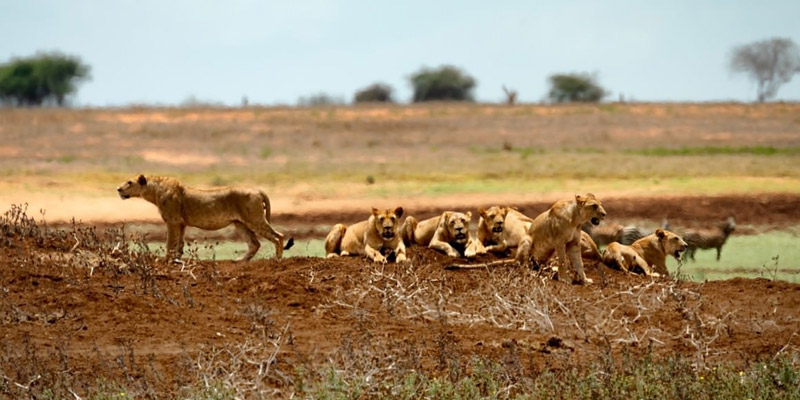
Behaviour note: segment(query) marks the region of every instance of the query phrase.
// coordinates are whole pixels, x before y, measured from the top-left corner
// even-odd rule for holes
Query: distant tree
[[[432,69],[424,68],[410,76],[410,81],[414,90],[413,101],[418,102],[439,100],[473,101],[472,89],[476,86],[476,80],[458,68],[451,66],[442,66],[437,69]]]
[[[750,78],[757,82],[757,97],[759,102],[775,97],[781,85],[789,82],[794,74],[800,72],[800,52],[797,45],[789,38],[772,38],[769,39],[738,46],[733,49],[730,59],[730,69],[734,72],[743,72],[748,74]]]
[[[66,97],[77,90],[77,84],[81,81],[89,78],[90,67],[82,63],[78,57],[66,55],[59,53],[41,53],[32,57],[12,59],[10,62],[0,65],[0,102],[20,106],[39,106],[49,103],[53,103],[63,107]]]
[[[344,104],[343,98],[333,96],[323,92],[306,97],[300,97],[298,100],[298,106],[319,106],[340,105]]]
[[[354,103],[371,102],[393,102],[392,95],[393,89],[388,85],[380,83],[375,83],[356,92],[354,98]]]
[[[224,107],[224,103],[218,101],[201,99],[192,93],[179,103],[180,107],[193,108],[213,108]]]
[[[588,74],[571,73],[573,74],[554,74],[549,77],[551,88],[548,94],[548,98],[555,103],[576,102],[598,102],[608,94],[603,88],[596,83],[596,76]]]

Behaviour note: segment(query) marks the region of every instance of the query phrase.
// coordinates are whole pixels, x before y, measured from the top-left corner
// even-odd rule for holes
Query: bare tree
[[[773,38],[735,47],[730,57],[730,69],[734,72],[746,72],[757,84],[757,94],[759,103],[775,96],[780,86],[789,82],[794,74],[800,72],[800,51],[795,43],[790,38]]]
[[[504,84],[502,88],[506,96],[506,103],[509,105],[513,105],[515,104],[518,93],[516,90],[512,90],[508,89]]]

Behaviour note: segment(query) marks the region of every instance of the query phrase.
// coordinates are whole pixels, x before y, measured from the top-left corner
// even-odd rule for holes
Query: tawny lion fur
[[[580,247],[581,245],[581,253],[583,258],[599,261],[603,260],[600,252],[598,247],[589,234],[583,231],[581,233]]]
[[[445,211],[441,215],[424,220],[418,221],[412,215],[406,218],[403,228],[403,240],[410,245],[415,244],[425,246],[444,253],[452,257],[459,257],[463,256],[469,258],[481,253],[485,253],[484,247],[470,236],[470,221],[472,216],[471,212],[462,213],[451,211]]]
[[[533,219],[526,216],[514,208],[506,206],[493,206],[486,209],[479,209],[479,215],[480,215],[477,228],[477,237],[479,242],[484,246],[487,252],[504,253],[510,249],[516,249],[527,234],[528,229],[533,222]]]
[[[207,230],[217,230],[233,224],[247,239],[248,250],[241,260],[248,261],[256,254],[260,247],[258,235],[262,236],[275,245],[277,258],[282,258],[283,250],[288,249],[293,245],[293,239],[289,239],[284,247],[284,236],[273,228],[270,223],[270,201],[265,192],[255,189],[231,187],[204,190],[191,188],[183,185],[175,178],[139,175],[116,188],[121,199],[140,197],[156,205],[161,216],[167,225],[167,258],[179,259],[183,252],[185,227],[189,226]]]
[[[660,273],[654,273],[642,257],[630,246],[621,244],[617,242],[612,242],[608,244],[603,253],[603,263],[612,267],[617,267],[624,272],[629,273],[633,273],[638,267],[645,276],[660,276]]]
[[[687,249],[687,244],[683,239],[674,233],[659,228],[652,234],[646,236],[636,241],[629,247],[641,260],[648,269],[643,268],[639,262],[636,264],[642,268],[646,275],[655,274],[666,276],[669,275],[666,265],[666,259],[667,255],[672,255],[676,260],[680,260],[680,253]],[[621,257],[627,263],[626,267],[630,270],[633,264],[624,259],[627,252],[626,246],[620,245],[615,245],[612,243],[606,249],[603,256],[604,262],[614,264],[618,263]],[[618,264],[622,270],[622,264]]]
[[[545,263],[554,253],[565,269],[571,264],[574,271],[573,282],[581,284],[593,282],[585,274],[581,257],[581,241],[584,236],[581,230],[581,225],[589,220],[595,225],[605,218],[606,212],[603,208],[601,203],[592,193],[585,196],[576,195],[575,199],[563,200],[557,202],[548,210],[540,214],[536,217],[528,230],[528,234],[519,246],[516,259],[519,264],[527,265],[532,258],[536,263]]]
[[[342,224],[336,224],[327,236],[325,242],[326,257],[330,257],[354,255],[365,255],[374,262],[386,263],[389,256],[394,253],[395,261],[399,263],[407,261],[406,248],[401,237],[398,233],[399,227],[398,221],[403,213],[403,207],[398,207],[393,210],[381,210],[373,208],[372,213],[368,219],[349,226]]]

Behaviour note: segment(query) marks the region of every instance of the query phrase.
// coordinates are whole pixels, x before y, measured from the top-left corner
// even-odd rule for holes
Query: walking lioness
[[[544,263],[555,253],[563,267],[567,267],[571,264],[574,271],[573,282],[578,284],[591,283],[593,281],[585,276],[581,254],[582,224],[588,221],[597,226],[606,216],[606,212],[603,208],[601,203],[592,193],[585,196],[576,195],[574,200],[562,200],[557,202],[548,210],[540,214],[536,217],[528,230],[528,236],[520,243],[516,258],[518,263],[526,265],[530,262],[531,258],[537,263]]]
[[[284,236],[273,229],[270,223],[270,202],[268,197],[262,190],[230,187],[206,190],[194,189],[183,185],[175,178],[140,175],[118,186],[117,191],[122,200],[134,197],[140,197],[156,205],[160,214],[167,225],[167,258],[179,260],[183,253],[185,227],[189,226],[207,230],[218,230],[233,224],[237,230],[245,235],[248,241],[248,250],[241,260],[250,261],[260,248],[258,234],[276,245],[276,258],[282,258],[283,250],[288,249],[294,244],[291,237],[284,247]]]

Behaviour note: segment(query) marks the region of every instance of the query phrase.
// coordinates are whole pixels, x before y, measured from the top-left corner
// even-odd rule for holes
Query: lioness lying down
[[[241,260],[248,261],[256,254],[260,247],[258,234],[275,244],[277,258],[282,258],[283,250],[292,247],[294,240],[290,238],[284,247],[284,236],[273,229],[270,223],[270,200],[264,192],[256,189],[240,188],[222,188],[206,190],[194,189],[183,185],[175,178],[140,175],[118,186],[117,191],[122,199],[140,197],[156,205],[160,214],[167,225],[167,258],[179,260],[183,252],[185,227],[189,226],[207,230],[217,230],[233,224],[237,230],[245,235],[248,241],[248,250]]]
[[[482,245],[470,237],[470,228],[471,212],[463,213],[451,211],[447,211],[438,216],[421,221],[417,221],[413,216],[407,217],[402,228],[403,239],[408,245],[415,244],[425,246],[444,253],[452,257],[473,257],[479,253],[486,253]]]
[[[603,255],[603,263],[611,267],[617,267],[622,271],[628,273],[634,273],[638,269],[646,276],[660,276],[660,273],[654,273],[642,257],[630,246],[621,244],[617,242],[610,242],[604,250]]]
[[[368,219],[349,226],[342,224],[335,224],[325,240],[326,258],[339,256],[358,255],[365,255],[374,262],[386,263],[388,257],[394,256],[396,263],[407,261],[405,246],[401,237],[398,233],[398,219],[403,215],[403,207],[398,207],[393,210],[384,210],[372,209],[372,214]]]
[[[514,208],[506,206],[493,206],[487,209],[479,209],[480,218],[478,222],[477,233],[478,241],[484,246],[487,252],[501,253],[505,253],[510,249],[516,250],[520,243],[527,234],[528,229],[534,220],[526,216]]]
[[[601,203],[592,193],[585,196],[576,195],[574,200],[562,200],[557,202],[549,209],[536,217],[528,230],[528,234],[520,244],[516,258],[517,262],[523,265],[529,264],[532,258],[537,264],[546,262],[554,253],[565,268],[571,264],[574,270],[573,282],[580,284],[593,282],[585,276],[581,256],[582,224],[588,221],[597,226],[606,216],[606,212],[603,208]]]
[[[681,253],[687,249],[687,243],[677,235],[659,228],[655,232],[636,241],[630,247],[611,242],[602,255],[605,264],[619,266],[623,271],[632,269],[633,266],[637,266],[643,270],[646,275],[669,275],[666,265],[666,256],[670,255],[679,261]]]

